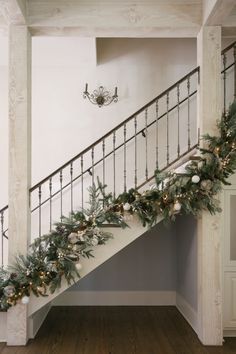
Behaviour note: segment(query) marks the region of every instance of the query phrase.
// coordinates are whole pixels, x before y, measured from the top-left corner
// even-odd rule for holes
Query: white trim
[[[0,342],[6,342],[6,330],[7,316],[7,312],[0,312]]]
[[[197,311],[193,309],[193,307],[178,293],[176,293],[176,306],[177,308],[187,321],[196,333],[198,333],[198,320]]]
[[[165,306],[169,305],[172,306],[176,304],[176,291],[66,291],[55,299],[52,304],[54,306]]]
[[[46,305],[29,318],[29,324],[28,322],[29,328],[29,338],[31,339],[35,337],[37,333],[47,316],[51,308],[51,303],[50,303]]]
[[[236,337],[236,330],[234,329],[224,329],[223,332],[223,336],[226,337]]]

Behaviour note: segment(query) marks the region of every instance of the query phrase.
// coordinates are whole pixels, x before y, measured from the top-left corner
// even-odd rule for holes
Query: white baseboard
[[[223,337],[236,337],[236,329],[224,329],[223,332]]]
[[[55,306],[162,306],[172,305],[175,306],[176,302],[176,291],[66,291],[55,299],[52,305]]]
[[[7,312],[0,312],[0,342],[6,342],[6,336],[7,332],[6,334],[7,326]]]
[[[51,303],[49,303],[43,307],[39,310],[33,315],[29,318],[29,322],[28,326],[29,330],[29,338],[31,339],[35,337],[37,333],[44,321],[51,307]]]
[[[187,321],[196,333],[198,333],[198,320],[197,311],[193,309],[191,305],[178,293],[176,293],[176,306],[177,308]]]

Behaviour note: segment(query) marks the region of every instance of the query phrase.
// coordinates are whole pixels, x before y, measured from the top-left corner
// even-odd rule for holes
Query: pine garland
[[[199,150],[201,154],[196,160],[192,160],[186,167],[186,173],[180,174],[173,172],[162,173],[156,170],[155,177],[155,187],[142,193],[134,189],[120,195],[114,200],[111,194],[105,194],[105,187],[98,181],[98,185],[93,184],[89,189],[89,209],[72,213],[67,217],[63,217],[61,222],[55,224],[55,229],[48,234],[34,240],[27,255],[16,257],[14,265],[6,269],[0,267],[0,310],[6,310],[10,307],[17,304],[20,299],[24,305],[28,303],[30,294],[33,293],[37,296],[48,296],[48,291],[52,293],[61,285],[62,277],[66,278],[68,284],[74,283],[79,276],[79,272],[82,266],[80,260],[84,257],[93,257],[92,251],[95,246],[105,244],[113,235],[104,231],[102,227],[105,223],[118,225],[123,228],[128,226],[125,221],[124,213],[137,214],[143,225],[153,226],[160,215],[167,222],[175,220],[176,215],[183,214],[197,215],[203,210],[207,210],[212,214],[221,211],[217,196],[223,184],[229,184],[228,177],[236,171],[236,104],[234,102],[218,124],[219,136],[212,136],[208,134],[202,137],[206,146]]]

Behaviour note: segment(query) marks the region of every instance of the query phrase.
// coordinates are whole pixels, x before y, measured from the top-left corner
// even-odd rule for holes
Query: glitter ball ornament
[[[6,297],[10,297],[14,295],[15,295],[15,287],[13,285],[10,285],[6,286],[3,290],[3,292]]]
[[[129,211],[131,207],[129,203],[127,203],[129,202],[125,203],[123,207],[125,211]]]
[[[192,179],[191,179],[193,183],[198,183],[200,181],[200,177],[197,175],[192,176]]]
[[[80,264],[79,262],[75,264],[76,270],[79,271],[83,268],[82,267],[81,262]]]
[[[176,211],[180,211],[181,209],[181,205],[177,200],[174,204],[174,210]]]
[[[78,234],[73,232],[68,236],[68,238],[69,242],[73,244],[75,244],[78,240]]]
[[[29,303],[29,297],[27,296],[23,296],[21,300],[22,304],[24,304],[25,305]]]

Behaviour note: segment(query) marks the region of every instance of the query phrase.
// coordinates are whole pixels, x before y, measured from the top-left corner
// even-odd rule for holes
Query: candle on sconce
[[[117,97],[117,87],[115,87],[115,92],[114,96]]]
[[[86,83],[85,88],[85,92],[88,92],[88,83]]]

